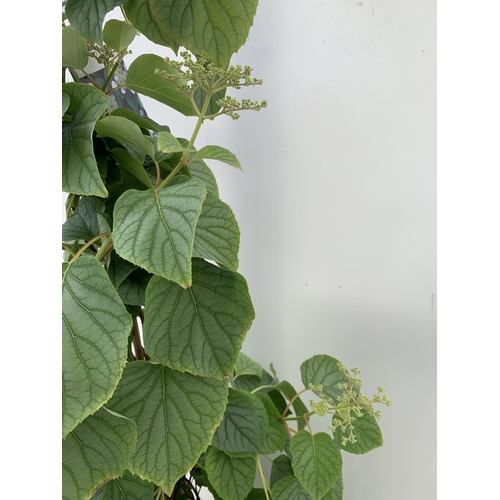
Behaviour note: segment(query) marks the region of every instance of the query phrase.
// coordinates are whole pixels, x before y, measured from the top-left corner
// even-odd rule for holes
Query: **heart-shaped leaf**
[[[365,412],[362,417],[357,417],[351,412],[355,419],[352,423],[353,428],[352,432],[356,440],[355,444],[348,440],[344,445],[342,442],[345,435],[339,426],[334,430],[334,438],[337,445],[347,452],[355,454],[363,454],[368,452],[383,445],[383,440],[382,433],[375,417]]]
[[[72,116],[72,122],[63,122],[62,145],[62,167],[63,191],[83,195],[94,195],[107,198],[108,193],[100,176],[93,150],[92,134],[96,122],[100,116],[109,106],[109,99],[104,93],[90,85],[75,83],[63,84],[63,91],[71,98],[67,112]]]
[[[313,500],[313,498],[304,488],[299,482],[295,476],[288,476],[276,482],[272,488],[272,495],[273,500]],[[331,490],[324,495],[321,500],[337,500],[333,495],[333,491]]]
[[[132,43],[138,31],[131,24],[120,20],[110,19],[105,24],[102,35],[104,42],[110,47],[118,53],[122,52]]]
[[[192,259],[192,286],[186,290],[174,283],[158,277],[152,278],[146,290],[146,314],[144,326],[144,338],[146,351],[151,358],[173,368],[204,376],[209,376],[221,379],[231,374],[246,334],[255,316],[245,279],[239,274],[224,270],[200,259]]]
[[[73,27],[67,26],[62,28],[62,67],[76,68],[82,70],[88,65],[88,48],[86,39],[74,31]]]
[[[291,440],[290,448],[292,456],[292,461],[295,474],[298,480],[314,500],[320,500],[329,492],[342,472],[342,457],[340,452],[337,448],[332,439],[327,433],[322,432],[312,435],[308,432],[303,430],[294,435]]]
[[[127,342],[132,326],[132,321],[102,265],[95,258],[88,256],[80,256],[73,264],[64,265],[62,297],[63,313],[63,365],[63,438],[89,415],[99,409],[112,395],[125,365],[127,352]]]
[[[170,495],[178,479],[189,471],[195,464],[201,454],[209,445],[215,429],[221,421],[227,400],[227,382],[213,379],[198,377],[149,362],[137,361],[128,364],[108,406],[135,421],[138,429],[137,447],[128,467],[130,471],[164,488],[166,493]]]
[[[263,370],[262,365],[248,356],[241,352],[240,352],[234,366],[234,379],[242,375],[253,375],[259,377],[261,380]]]
[[[256,470],[256,456],[242,458],[232,457],[212,446],[206,457],[205,463],[205,467],[209,481],[218,494],[224,499],[239,500],[244,500],[252,488],[254,482]]]
[[[118,477],[122,474],[136,446],[137,438],[137,429],[134,422],[103,407],[93,415],[88,417],[68,434],[62,445],[63,468],[62,473],[62,496],[63,500],[88,499],[96,488],[106,480]]]
[[[116,252],[123,258],[147,270],[152,273],[170,280],[185,288],[191,286],[191,261],[193,249],[194,232],[207,191],[201,182],[191,179],[181,184],[170,186],[156,192],[152,190],[140,191],[129,189],[117,201],[114,208],[114,218],[113,241]]]
[[[144,480],[126,470],[121,477],[107,481],[95,494],[91,500],[149,500],[153,498],[155,488],[153,483]]]

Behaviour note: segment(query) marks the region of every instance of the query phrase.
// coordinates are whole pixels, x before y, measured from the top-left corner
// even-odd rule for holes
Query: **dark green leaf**
[[[86,39],[75,32],[71,26],[62,27],[62,67],[76,68],[82,70],[88,65],[88,51]]]
[[[195,114],[189,97],[179,93],[175,85],[154,73],[157,69],[171,73],[175,71],[165,62],[163,58],[153,54],[143,54],[135,59],[128,70],[126,84],[127,88],[152,98],[169,106],[187,116],[194,116]]]
[[[222,451],[212,447],[208,453],[205,462],[205,467],[209,481],[218,494],[224,499],[239,500],[244,500],[250,491],[254,482],[256,470],[256,456],[243,458],[231,457]]]
[[[226,88],[220,91],[213,94],[208,105],[205,115],[208,116],[216,114],[220,110],[220,106],[217,103],[217,101],[225,97],[226,93]],[[198,109],[201,113],[207,94],[199,87],[194,91],[193,96],[194,100]]]
[[[118,293],[124,304],[142,306],[145,304],[145,294],[146,288],[151,278],[151,274],[143,269],[136,269],[123,281],[117,289]]]
[[[238,255],[240,240],[240,231],[234,214],[230,207],[219,199],[211,194],[207,193],[196,229],[195,234],[193,254],[194,256],[217,262],[223,265],[228,269],[233,271],[237,271],[239,263]]]
[[[314,500],[298,481],[295,476],[288,476],[276,482],[272,488],[273,500]],[[320,500],[334,500],[332,489],[326,493],[326,495]]]
[[[122,52],[132,43],[135,38],[137,31],[131,24],[120,20],[110,19],[105,25],[102,33],[103,41],[110,47],[118,53]]]
[[[66,220],[62,227],[62,240],[68,242],[78,240],[89,240],[98,235],[103,233],[110,228],[103,227],[106,221],[99,215],[105,211],[105,204],[100,199],[93,197],[81,197],[81,198],[75,211],[70,218]]]
[[[131,144],[137,147],[152,158],[154,158],[154,149],[152,144],[142,133],[138,125],[126,118],[119,116],[107,116],[98,121],[95,126],[95,129],[99,137],[111,137],[124,146]]]
[[[72,122],[63,122],[62,145],[62,167],[63,191],[83,195],[94,195],[106,198],[108,194],[99,173],[93,150],[92,134],[96,122],[100,116],[109,107],[109,100],[104,93],[90,85],[75,83],[63,84],[63,90],[70,98],[68,113],[72,115]]]
[[[142,162],[133,157],[127,150],[119,148],[114,148],[111,152],[119,164],[143,183],[147,188],[153,188],[152,183],[144,167]]]
[[[211,159],[219,161],[227,164],[241,170],[241,166],[236,156],[228,150],[219,146],[207,145],[209,146],[205,146],[196,152],[194,159]]]
[[[303,429],[292,437],[290,447],[292,455],[292,461],[295,474],[298,480],[314,500],[320,500],[330,491],[342,472],[342,457],[340,452],[335,445],[331,437],[326,433],[322,432],[312,435]]]
[[[117,255],[114,250],[111,255],[110,261],[108,269],[108,274],[113,286],[117,289],[120,285],[131,272],[138,268],[137,266],[123,259]]]
[[[149,130],[156,132],[162,131],[166,131],[170,132],[170,128],[165,125],[160,125],[151,119],[145,116],[142,116],[134,111],[126,108],[116,108],[111,114],[111,116],[120,116],[128,119],[134,122],[141,128]]]
[[[227,399],[227,382],[213,379],[199,377],[169,369],[161,365],[142,361],[136,361],[128,364],[110,402],[109,407],[135,421],[138,428],[138,442],[135,454],[131,458],[128,470],[164,488],[169,496],[177,480],[188,472],[196,463],[200,455],[209,445],[215,429],[219,424],[222,418]]]
[[[277,386],[276,384],[276,389],[279,390],[290,402],[293,398],[292,406],[294,410],[295,416],[302,416],[309,411],[300,398],[299,396],[293,399],[297,393],[297,392],[289,382],[285,381],[281,381]],[[298,420],[297,423],[298,429],[301,430],[305,427],[305,420]]]
[[[156,277],[151,280],[146,292],[146,314],[144,326],[144,338],[146,350],[151,358],[173,368],[199,375],[220,378],[230,375],[247,332],[250,327],[255,315],[245,279],[239,274],[223,270],[201,259],[192,259],[192,286],[186,290],[171,281]]]
[[[219,66],[224,66],[228,64],[231,57],[246,41],[257,8],[258,0],[240,0],[236,2],[232,0],[171,0],[167,2],[160,2],[152,0],[129,0],[125,6],[127,15],[133,24],[153,42],[170,47],[176,52],[178,46],[184,46],[193,53],[203,55]]]
[[[66,93],[62,92],[62,115],[64,115],[68,108],[69,107],[70,99],[68,95]]]
[[[185,288],[191,286],[191,262],[195,227],[197,223],[206,194],[205,188],[201,182],[191,179],[181,184],[167,187],[156,192],[152,190],[140,191],[132,189],[125,192],[117,201],[114,208],[114,220],[113,239],[115,249],[120,256],[152,273],[173,281]]]
[[[264,405],[256,396],[244,391],[229,389],[229,398],[223,419],[213,438],[212,445],[221,450],[226,452],[232,456],[248,456],[253,453],[259,453],[262,445],[261,436],[266,434],[268,429],[268,418]]]
[[[249,494],[246,498],[245,500],[267,500],[266,493],[265,495],[264,489],[260,488],[252,488],[252,489]]]
[[[280,414],[275,407],[272,401],[268,395],[262,392],[258,392],[254,395],[257,396],[263,404],[266,410],[268,417],[268,430],[266,434],[261,436],[262,446],[261,444],[260,452],[264,454],[270,454],[279,451],[283,451],[286,439],[286,430]]]
[[[381,431],[376,419],[374,416],[367,413],[364,413],[362,417],[357,417],[351,410],[351,416],[355,417],[353,424],[353,433],[356,439],[355,444],[349,441],[345,444],[342,444],[342,438],[346,436],[342,431],[340,427],[335,428],[334,437],[336,444],[349,453],[358,454],[363,454],[368,452],[383,445],[383,439]]]
[[[81,256],[74,263],[64,266],[62,303],[63,309],[63,363],[63,438],[89,415],[99,409],[111,396],[120,378],[126,361],[128,337],[132,326],[132,321],[102,265],[95,258],[88,256]]]
[[[294,473],[290,458],[285,455],[280,455],[274,459],[270,475],[270,485],[272,489],[275,483],[285,477],[294,476]]]
[[[93,415],[88,417],[68,434],[62,445],[63,468],[62,479],[62,496],[63,500],[87,499],[98,486],[108,479],[118,477],[122,474],[136,446],[137,438],[137,429],[134,422],[103,407]]]
[[[116,7],[124,3],[127,0],[68,0],[65,9],[67,17],[76,32],[88,39],[102,45],[102,25],[104,21],[105,15]]]

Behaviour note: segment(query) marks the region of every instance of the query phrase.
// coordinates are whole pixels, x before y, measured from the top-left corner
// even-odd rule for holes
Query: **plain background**
[[[257,316],[243,346],[244,352],[268,367],[272,361],[280,377],[300,388],[300,363],[315,354],[326,353],[361,371],[366,394],[373,394],[382,385],[395,406],[382,409],[383,447],[361,456],[344,454],[344,500],[430,500],[436,497],[436,13],[435,1],[346,0],[315,2],[277,0],[261,2],[248,41],[231,62],[253,67],[255,77],[264,79],[264,86],[249,90],[233,91],[233,96],[268,100],[268,107],[260,112],[243,112],[236,122],[225,116],[204,124],[196,145],[221,144],[237,155],[243,167],[243,173],[221,164],[211,163],[219,183],[221,198],[233,208],[241,229],[240,271],[247,280]],[[151,119],[170,126],[174,135],[189,138],[194,125],[194,118],[185,118],[150,99],[140,97]],[[141,36],[132,47],[133,57],[150,52],[172,55],[168,48],[155,47]],[[312,421],[315,431],[327,430],[328,420],[317,418]]]

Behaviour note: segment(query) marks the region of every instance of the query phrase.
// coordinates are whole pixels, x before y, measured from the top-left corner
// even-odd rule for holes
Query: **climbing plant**
[[[62,452],[63,456],[63,499],[198,499],[203,486],[217,499],[238,500],[342,499],[342,452],[361,454],[383,445],[375,403],[390,405],[382,388],[371,399],[362,394],[358,369],[348,371],[337,359],[325,354],[314,356],[299,366],[303,387],[297,391],[288,381],[280,380],[272,365],[267,370],[240,351],[255,314],[245,278],[238,272],[239,228],[232,209],[220,199],[216,180],[205,160],[215,160],[241,170],[237,156],[222,146],[197,144],[197,137],[203,122],[227,115],[236,120],[242,111],[263,109],[267,103],[234,98],[233,91],[263,83],[252,76],[252,68],[230,65],[230,58],[246,40],[257,9],[257,0],[68,0],[63,17],[62,38],[62,186],[67,195],[67,219],[62,226],[63,378]],[[162,126],[138,111],[117,105],[116,94],[121,89],[150,97],[193,119],[193,133],[188,139],[175,136],[175,122]],[[138,32],[173,51],[170,59],[147,53],[137,57],[125,73],[122,62]],[[311,418],[317,416],[329,419],[331,433],[313,431]],[[102,67],[102,78],[88,70],[90,59]],[[123,18],[104,21],[107,13],[118,7]],[[272,461],[270,476],[264,475],[262,460]],[[301,398],[308,390],[311,395],[308,407]]]

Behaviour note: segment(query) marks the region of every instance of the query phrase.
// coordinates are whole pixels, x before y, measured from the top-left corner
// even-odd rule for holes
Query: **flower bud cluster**
[[[96,43],[91,41],[87,41],[88,56],[94,58],[98,63],[103,65],[107,67],[110,63],[112,61],[116,58],[117,54],[114,50],[105,44],[101,46]]]

